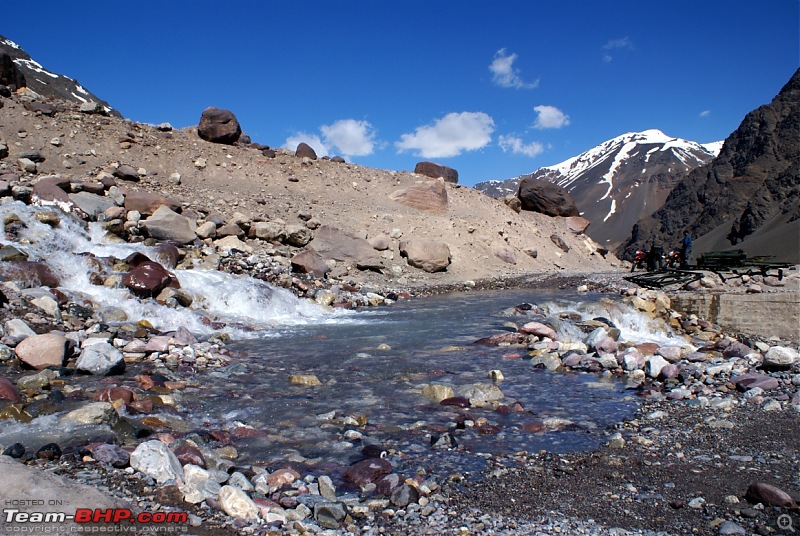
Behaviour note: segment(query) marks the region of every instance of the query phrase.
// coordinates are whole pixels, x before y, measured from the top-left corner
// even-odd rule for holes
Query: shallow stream
[[[613,296],[538,289],[495,292],[472,292],[409,300],[359,311],[328,310],[257,280],[203,269],[175,270],[183,288],[193,296],[192,306],[174,309],[135,298],[124,287],[92,285],[89,275],[93,269],[88,256],[124,258],[135,250],[158,258],[157,252],[135,244],[107,243],[95,223],[87,230],[62,214],[55,228],[38,221],[35,208],[13,203],[0,206],[0,221],[23,221],[10,233],[0,233],[0,243],[22,249],[31,260],[45,260],[59,275],[62,290],[77,302],[89,302],[103,318],[121,318],[123,324],[145,319],[162,332],[186,327],[200,338],[215,334],[211,319],[235,340],[227,346],[234,356],[229,366],[202,371],[181,370],[176,373],[191,385],[173,394],[178,404],[154,412],[174,431],[226,430],[239,454],[236,463],[327,465],[345,466],[371,445],[411,464],[426,464],[441,472],[480,467],[483,453],[501,454],[543,450],[562,452],[592,448],[602,441],[609,425],[635,413],[635,400],[621,381],[593,374],[552,372],[532,366],[525,347],[475,345],[477,339],[515,330],[531,320],[544,319],[557,330],[559,341],[581,342],[587,334],[580,323],[600,316],[621,330],[621,341],[670,343],[666,327],[643,316]],[[58,415],[81,402],[69,399],[41,413],[31,425],[2,424],[0,444],[7,444],[23,436],[60,441],[58,435],[93,437],[97,430],[57,429]],[[430,383],[452,387],[456,394],[473,385],[500,388],[502,408],[445,406],[422,395],[422,388]],[[72,377],[67,383],[80,385],[86,395],[111,382],[138,389],[134,375],[153,366],[147,361],[131,366],[122,378]],[[290,375],[315,375],[319,385],[295,385]]]
[[[421,463],[462,470],[480,467],[482,458],[478,453],[507,454],[522,451],[562,452],[589,449],[603,440],[607,426],[633,414],[636,405],[632,394],[621,381],[593,374],[552,372],[532,366],[524,348],[475,345],[477,338],[512,330],[511,323],[520,325],[530,319],[515,312],[514,306],[529,302],[547,309],[550,319],[567,312],[571,318],[611,317],[628,340],[657,340],[665,335],[647,331],[653,328],[639,315],[607,297],[543,291],[472,292],[468,293],[412,300],[342,318],[334,324],[296,326],[278,330],[281,336],[243,341],[229,347],[242,354],[232,366],[210,373],[195,396],[187,389],[187,402],[196,426],[226,426],[241,437],[235,445],[247,462],[270,464],[287,460],[314,464],[327,461],[343,463],[353,459],[365,445],[377,445],[386,450],[399,452]],[[494,382],[506,397],[500,403],[513,409],[506,414],[487,408],[443,406],[421,395],[421,385],[436,383],[458,388],[474,384],[492,384],[489,372],[499,369],[505,379]],[[315,375],[321,382],[316,386],[291,385],[288,376],[296,374]],[[579,341],[582,336],[572,321],[562,320],[558,332]]]

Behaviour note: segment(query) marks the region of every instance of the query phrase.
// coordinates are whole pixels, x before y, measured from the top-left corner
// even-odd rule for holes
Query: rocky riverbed
[[[181,393],[192,384],[192,369],[212,369],[237,361],[222,341],[192,341],[187,333],[159,334],[127,331],[87,320],[75,333],[84,351],[66,358],[66,367],[51,365],[33,373],[18,356],[20,344],[53,334],[40,309],[33,308],[29,297],[6,287],[6,347],[3,390],[5,423],[59,415],[53,426],[97,425],[93,437],[46,445],[36,443],[4,445],[5,453],[29,465],[102,490],[110,500],[144,511],[185,512],[190,532],[202,533],[503,534],[583,533],[588,534],[768,534],[776,529],[780,515],[796,515],[798,480],[799,367],[797,349],[779,340],[729,338],[703,319],[682,316],[669,308],[669,297],[657,292],[617,288],[636,307],[686,333],[686,347],[626,343],[610,324],[597,320],[580,341],[560,340],[541,311],[523,304],[514,312],[517,329],[475,339],[522,353],[542,367],[624,378],[642,402],[638,415],[607,430],[607,445],[596,452],[563,454],[521,452],[487,457],[488,470],[483,475],[414,471],[405,465],[402,451],[369,452],[349,468],[312,469],[300,461],[280,467],[240,466],[236,461],[236,443],[258,431],[243,428],[183,431],[177,422],[165,421],[157,408],[183,404]],[[476,419],[469,413],[516,411],[502,400],[462,398],[443,389],[419,393],[463,408],[451,431],[455,437],[471,426],[493,433],[491,418]],[[126,369],[94,373],[101,381],[90,383],[73,374],[92,337],[120,350]],[[364,429],[357,416],[341,416],[338,426],[357,446]],[[596,278],[585,286],[615,286],[608,278],[600,284]],[[25,332],[21,322],[47,335]],[[540,430],[556,424],[540,421]]]
[[[91,508],[128,507],[137,512],[181,515],[173,528],[193,534],[735,534],[780,532],[779,519],[797,520],[799,372],[797,344],[777,337],[728,334],[708,320],[676,311],[668,294],[634,288],[621,280],[620,265],[564,219],[521,213],[467,189],[414,174],[371,170],[246,144],[228,147],[199,141],[194,131],[135,124],[63,106],[44,110],[16,95],[4,101],[0,126],[0,213],[4,246],[0,252],[0,445],[4,454],[0,468],[3,505],[19,508],[25,520],[4,512],[3,531],[20,531],[37,507]],[[372,443],[369,415],[336,411],[320,416],[318,424],[354,455],[349,464],[299,456],[280,464],[243,463],[240,448],[275,432],[232,419],[222,424],[193,422],[192,398],[202,397],[206,377],[222,381],[242,360],[229,341],[289,321],[301,321],[323,310],[375,309],[436,294],[527,286],[607,292],[644,318],[657,320],[676,342],[627,340],[610,318],[554,312],[527,302],[512,308],[501,323],[476,330],[473,342],[559,374],[580,374],[624,383],[642,406],[635,416],[601,431],[604,447],[583,453],[522,452],[481,455],[486,472],[438,470],[435,463],[415,467],[408,452]],[[502,391],[501,373],[493,369],[480,381],[459,391],[441,379],[406,377],[401,381],[420,402],[449,408],[453,416],[423,448],[429,453],[467,454],[462,438],[480,435],[500,437],[505,416],[527,434],[583,429],[581,423],[537,415]],[[794,269],[783,279],[755,276],[725,283],[711,273],[685,292],[713,292],[723,288],[747,293],[796,292],[800,278]],[[313,374],[287,374],[287,388],[313,388],[322,381]],[[567,334],[556,329],[568,321],[577,328]]]

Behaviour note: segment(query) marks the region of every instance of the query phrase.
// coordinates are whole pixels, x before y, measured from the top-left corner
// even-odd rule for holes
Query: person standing
[[[682,268],[688,268],[690,264],[690,259],[693,245],[691,236],[688,230],[684,232],[684,237],[682,241]]]
[[[648,271],[660,271],[664,269],[664,249],[654,236],[653,236],[648,259]]]

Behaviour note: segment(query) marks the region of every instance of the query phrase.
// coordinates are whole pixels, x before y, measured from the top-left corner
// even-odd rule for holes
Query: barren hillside
[[[514,211],[503,204],[467,187],[445,183],[446,203],[432,211],[420,210],[391,199],[400,191],[416,185],[429,185],[438,181],[413,173],[378,170],[326,159],[312,160],[299,158],[289,151],[277,150],[274,158],[262,155],[262,146],[248,144],[224,145],[201,140],[195,128],[172,130],[94,114],[80,113],[77,105],[58,101],[51,116],[26,106],[25,96],[15,94],[4,100],[0,113],[0,142],[8,146],[8,155],[0,161],[0,174],[14,174],[32,183],[47,175],[59,175],[75,182],[95,180],[104,171],[113,172],[116,167],[127,164],[139,170],[140,181],[118,181],[121,190],[150,190],[180,200],[185,212],[200,223],[216,214],[228,223],[237,211],[253,221],[284,221],[286,225],[310,222],[334,227],[353,235],[371,240],[383,236],[389,248],[380,252],[384,267],[381,274],[348,266],[350,279],[414,286],[423,283],[446,284],[535,273],[614,270],[616,259],[599,255],[595,242],[570,230],[565,219]],[[452,261],[445,271],[432,274],[410,266],[399,252],[400,241],[412,238],[435,239],[448,244]],[[18,158],[33,151],[43,157],[34,173],[24,173]],[[246,241],[257,251],[270,244],[256,240]],[[13,181],[13,175],[0,179]]]

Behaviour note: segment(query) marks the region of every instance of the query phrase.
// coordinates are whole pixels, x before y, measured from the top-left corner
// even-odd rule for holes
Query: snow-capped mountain
[[[573,197],[582,215],[592,222],[586,233],[600,244],[613,246],[628,238],[634,224],[659,208],[675,185],[692,170],[711,161],[720,151],[723,142],[702,144],[668,136],[659,130],[654,129],[641,132],[627,133],[607,141],[579,155],[554,166],[543,167],[531,174],[504,181],[491,181],[477,184],[475,188],[495,198],[517,193],[520,180],[530,177],[548,181],[566,188]]]
[[[83,87],[75,80],[66,76],[50,72],[26,53],[18,44],[0,35],[0,84],[10,85],[17,89],[24,87],[46,98],[82,103],[89,102],[96,102],[103,105],[107,113],[119,115],[110,105]]]

